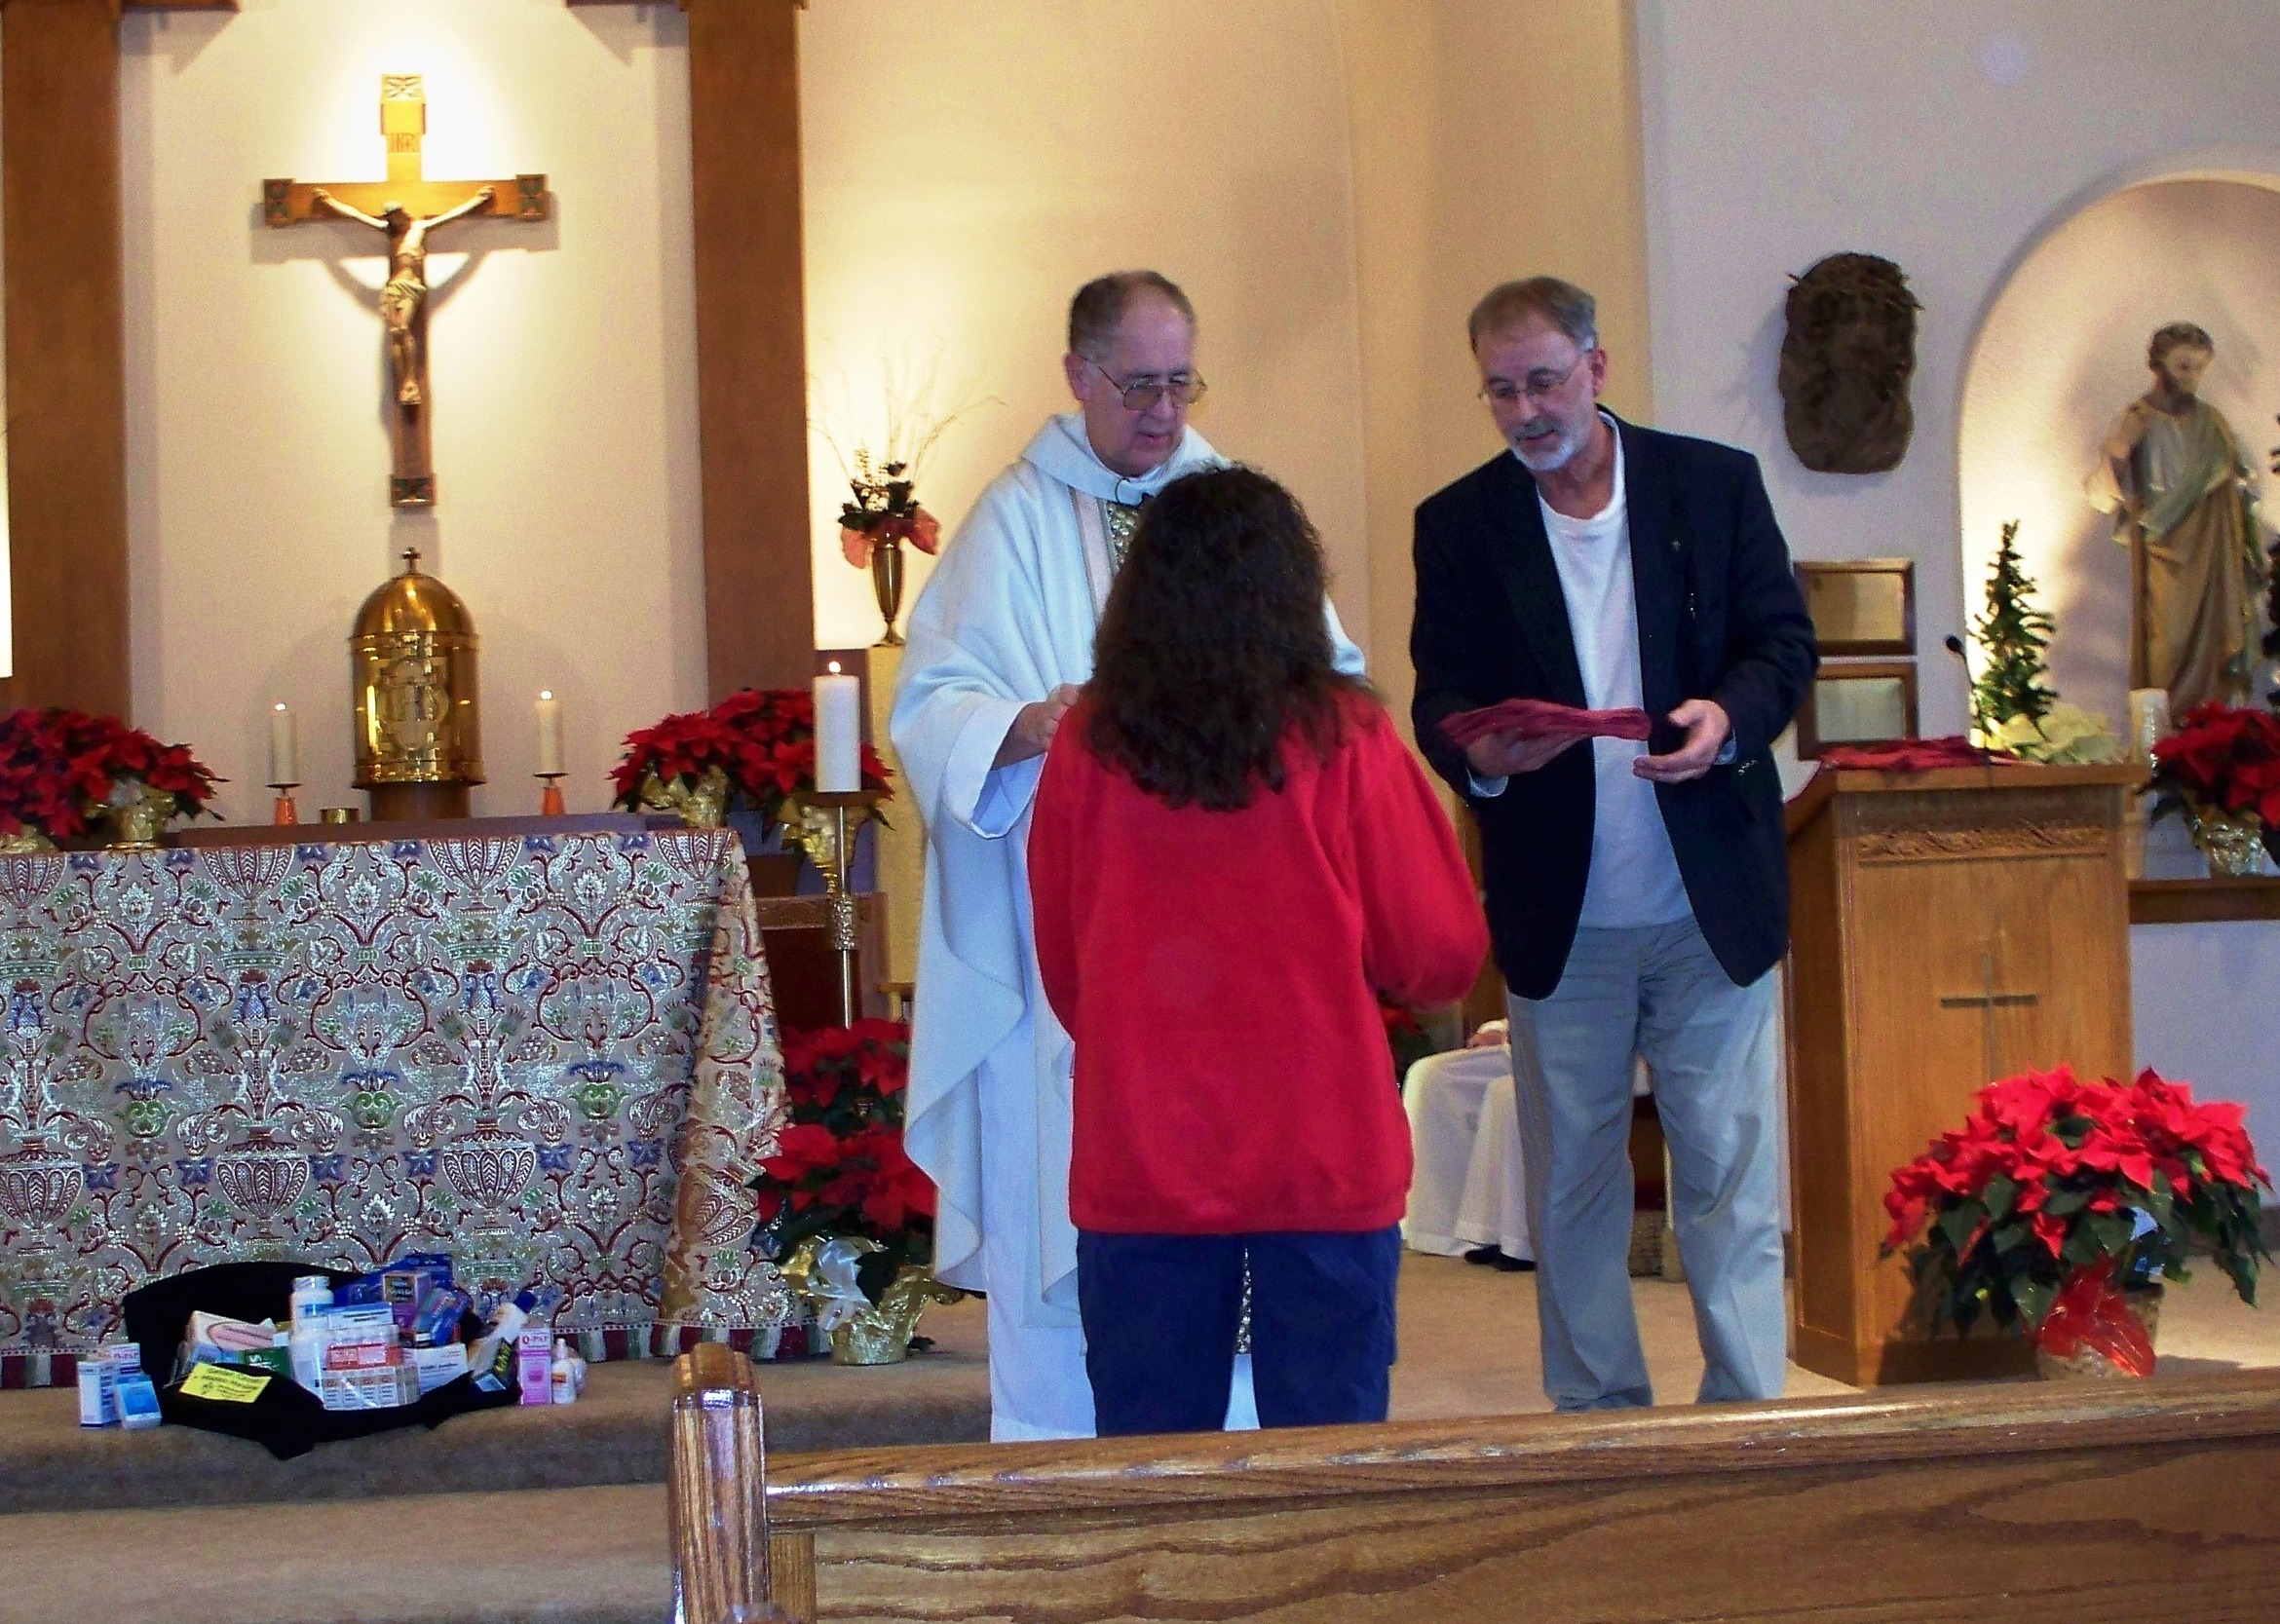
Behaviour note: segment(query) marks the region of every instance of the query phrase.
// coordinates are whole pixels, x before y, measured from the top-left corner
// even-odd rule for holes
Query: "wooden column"
[[[124,717],[130,706],[126,456],[119,169],[117,5],[114,0],[10,0],[0,14],[0,208],[4,207],[8,488],[15,676],[0,683],[0,707],[56,703]]]
[[[807,442],[807,406],[796,0],[687,0],[690,60],[696,310],[708,689],[715,700],[740,687],[802,687],[812,678],[815,659]]]

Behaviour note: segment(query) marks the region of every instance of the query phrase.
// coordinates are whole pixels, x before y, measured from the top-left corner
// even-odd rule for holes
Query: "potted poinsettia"
[[[1981,1090],[1962,1128],[1943,1134],[1919,1158],[1895,1171],[1884,1202],[1893,1222],[1882,1250],[1909,1253],[1919,1329],[1968,1334],[1984,1318],[2033,1338],[2046,1368],[2102,1366],[2144,1377],[2152,1372],[2152,1327],[2162,1286],[2188,1279],[2188,1246],[2205,1242],[2243,1299],[2253,1304],[2261,1248],[2259,1188],[2271,1189],[2245,1129],[2243,1106],[2194,1102],[2190,1088],[2148,1070],[2130,1084],[2084,1081],[2065,1067],[2005,1078]]]
[[[57,708],[21,708],[0,719],[0,847],[20,850],[47,849],[97,835],[123,846],[150,846],[172,818],[208,811],[217,779],[183,744],[169,745],[116,719]]]
[[[931,1275],[935,1193],[932,1182],[908,1158],[902,1137],[909,1042],[905,1023],[865,1019],[853,1025],[786,1034],[783,1040],[787,1116],[776,1150],[751,1184],[760,1200],[755,1244],[812,1309],[839,1363],[894,1363],[905,1356],[926,1303],[956,1301],[961,1294],[934,1281]]]
[[[2256,873],[2267,831],[2280,828],[2280,717],[2265,709],[2206,704],[2187,711],[2172,734],[2154,743],[2151,786],[2158,795],[2155,816],[2182,811],[2195,844],[2207,856],[2213,873],[2234,876]]]
[[[740,800],[754,809],[770,828],[782,823],[784,800],[815,782],[816,757],[813,695],[806,689],[745,690],[734,694],[708,709],[671,715],[626,737],[622,759],[612,774],[616,806],[675,812],[696,827],[718,827]],[[868,743],[862,746],[863,785],[881,800],[892,798],[891,774]]]

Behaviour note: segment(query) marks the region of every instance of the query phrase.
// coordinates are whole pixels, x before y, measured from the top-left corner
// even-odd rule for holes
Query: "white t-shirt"
[[[1587,519],[1567,518],[1539,498],[1576,645],[1587,709],[1641,707],[1643,692],[1623,452],[1617,433],[1612,501],[1601,512]],[[1595,778],[1595,820],[1590,869],[1578,922],[1585,928],[1634,927],[1669,924],[1691,916],[1691,909],[1652,781],[1636,776],[1631,764],[1649,748],[1642,742],[1602,737],[1591,740]]]

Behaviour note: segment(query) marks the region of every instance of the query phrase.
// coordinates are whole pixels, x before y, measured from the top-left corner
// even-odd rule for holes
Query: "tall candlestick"
[[[269,782],[273,784],[298,784],[296,720],[285,702],[277,702],[271,714]]]
[[[560,775],[564,773],[561,712],[560,701],[549,691],[542,691],[535,705],[538,734],[538,756],[537,774],[542,775]]]
[[[854,793],[860,788],[861,686],[857,677],[841,673],[838,661],[832,661],[828,673],[816,676],[813,687],[816,721],[817,789],[822,793]]]

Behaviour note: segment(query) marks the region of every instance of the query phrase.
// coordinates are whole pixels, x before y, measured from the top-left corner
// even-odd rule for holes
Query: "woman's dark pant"
[[[1260,1422],[1268,1427],[1381,1421],[1387,1414],[1390,1367],[1395,1357],[1395,1291],[1401,1251],[1398,1225],[1375,1231],[1298,1231],[1221,1235],[1128,1234],[1080,1230],[1077,1282],[1098,1431],[1101,1436],[1218,1430],[1227,1413],[1246,1255],[1250,1265],[1252,1372]]]

